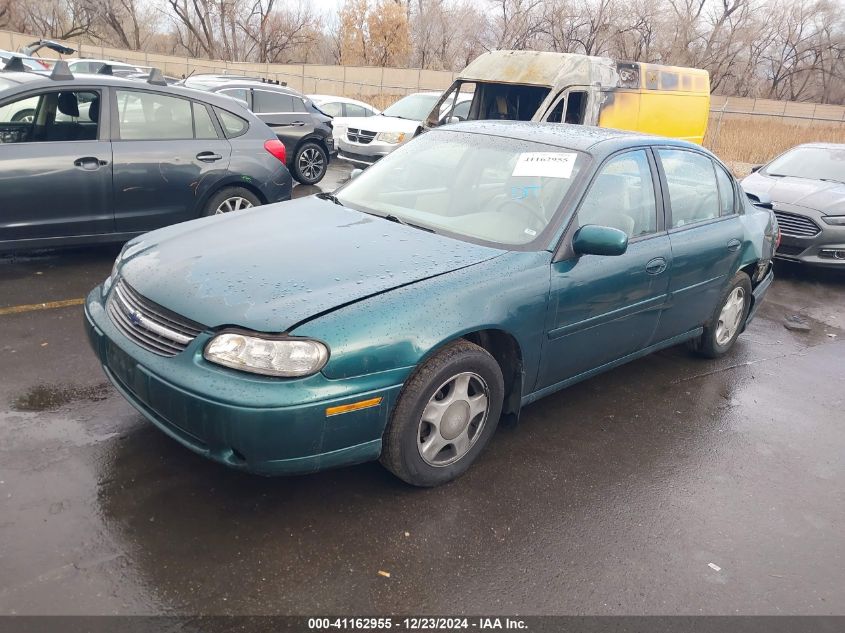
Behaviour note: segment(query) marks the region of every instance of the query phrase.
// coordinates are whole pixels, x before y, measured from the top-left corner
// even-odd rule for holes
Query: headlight
[[[238,370],[259,374],[283,377],[301,377],[316,373],[322,369],[329,357],[329,350],[323,343],[303,338],[264,338],[258,335],[250,335],[232,332],[224,332],[213,338],[205,348],[204,357],[208,361]]]
[[[405,138],[406,134],[403,132],[381,132],[376,136],[376,140],[382,141],[391,144],[397,144],[403,142]]]
[[[841,216],[823,216],[821,219],[826,223],[830,225],[839,226],[845,226],[845,215]]]

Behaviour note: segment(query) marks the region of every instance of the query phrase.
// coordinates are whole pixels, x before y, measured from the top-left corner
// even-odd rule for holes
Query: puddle
[[[32,388],[26,393],[15,399],[12,405],[14,410],[36,412],[54,410],[72,402],[85,400],[93,402],[104,400],[108,397],[110,390],[109,384],[104,382],[94,386],[84,387],[39,385]]]

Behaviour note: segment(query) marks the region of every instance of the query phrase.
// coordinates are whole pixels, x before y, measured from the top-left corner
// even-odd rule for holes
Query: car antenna
[[[98,70],[96,74],[103,75],[114,75],[112,65],[104,63]]]
[[[151,68],[147,81],[148,84],[162,86],[168,85],[160,69],[156,68]]]
[[[58,60],[54,65],[53,69],[50,75],[51,80],[72,80],[74,77],[66,61],[62,60]]]
[[[26,72],[27,70],[26,66],[23,63],[23,59],[18,56],[13,56],[8,59],[4,65],[3,70],[5,72]]]

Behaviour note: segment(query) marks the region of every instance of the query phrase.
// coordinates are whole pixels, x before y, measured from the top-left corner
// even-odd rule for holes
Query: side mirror
[[[625,253],[628,245],[628,237],[625,232],[611,227],[594,225],[586,225],[579,228],[574,235],[572,244],[574,252],[578,255],[584,255],[591,254],[596,255],[617,256]]]
[[[761,169],[764,165],[763,164],[759,164],[757,165],[753,165],[751,168],[751,173],[755,173]]]
[[[362,173],[363,173],[363,170],[359,168],[355,168],[357,169],[353,169],[350,173],[350,180],[351,180],[357,177]]]
[[[753,194],[746,192],[746,195],[755,206],[771,209],[773,205],[772,199],[767,193],[763,193]]]

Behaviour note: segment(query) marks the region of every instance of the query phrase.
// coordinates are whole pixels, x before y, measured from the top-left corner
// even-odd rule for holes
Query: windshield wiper
[[[819,180],[826,182],[830,182],[840,184],[845,184],[845,181],[835,179],[831,178],[820,178]]]
[[[333,193],[322,192],[315,195],[319,198],[330,201],[340,206],[345,206]]]
[[[435,233],[435,230],[429,227],[424,226],[409,222],[393,214],[384,214],[384,215],[376,213],[366,212],[371,215],[399,224],[432,233]]]

